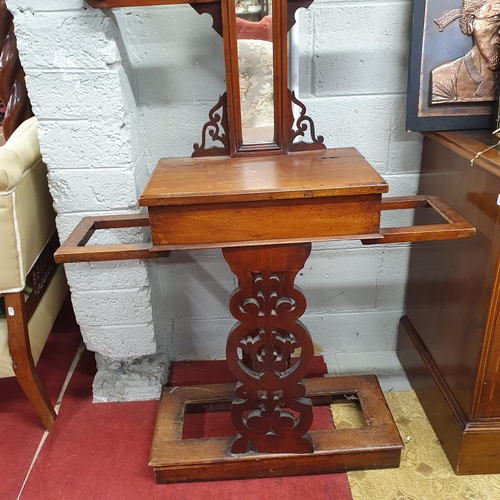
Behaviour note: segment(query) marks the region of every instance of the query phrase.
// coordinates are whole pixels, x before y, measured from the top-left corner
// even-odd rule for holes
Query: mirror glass
[[[274,91],[273,68],[272,15],[272,0],[237,0],[235,5],[238,52],[239,82],[241,107],[242,137],[244,145],[268,143],[274,143]]]

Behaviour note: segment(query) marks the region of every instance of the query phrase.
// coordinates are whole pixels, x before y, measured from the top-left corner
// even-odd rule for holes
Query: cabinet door
[[[485,364],[484,379],[481,373],[479,382],[482,383],[480,417],[500,417],[500,254],[499,252],[494,286],[491,298],[490,309],[486,325],[484,349],[484,353],[483,357]],[[497,229],[496,239],[500,238],[500,214],[497,220]]]
[[[494,281],[500,249],[497,199],[500,192],[500,177],[478,166],[470,167],[470,156],[459,154],[453,149],[427,137],[424,142],[419,192],[437,196],[451,206],[477,228],[476,236],[469,240],[463,240],[414,245],[411,255],[406,306],[406,313],[430,356],[437,371],[466,418],[473,419],[483,416],[481,406],[487,398],[492,398],[491,392],[480,401],[481,392],[486,390],[483,384],[489,350],[493,348],[492,342],[485,344],[486,325],[492,309],[492,293],[495,288]],[[489,366],[487,370],[494,371],[497,366]]]

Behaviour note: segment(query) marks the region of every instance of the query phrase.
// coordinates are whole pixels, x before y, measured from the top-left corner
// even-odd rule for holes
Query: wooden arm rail
[[[136,259],[167,258],[170,252],[157,252],[151,250],[152,246],[151,242],[128,244],[100,245],[85,246],[96,230],[139,227],[149,227],[149,219],[148,214],[139,214],[135,215],[118,215],[91,217],[84,217],[67,239],[55,253],[54,258],[57,263],[68,263]],[[436,197],[423,195],[416,196],[390,197],[382,200],[381,210],[395,210],[421,208],[433,208],[446,222],[439,224],[386,228],[380,230],[381,238],[367,239],[361,240],[364,245],[381,244],[469,238],[475,235],[475,228],[454,210]]]
[[[432,241],[452,239],[461,239],[473,237],[476,231],[474,227],[461,216],[453,209],[437,197],[425,195],[417,195],[413,196],[389,197],[382,200],[381,210],[394,210],[422,208],[431,208],[447,222],[439,224],[386,228],[381,228],[380,231],[382,238],[377,238],[362,240],[363,245],[411,242]]]
[[[168,257],[169,252],[154,252],[150,250],[152,246],[150,242],[141,243],[85,246],[96,230],[141,227],[149,227],[149,219],[147,214],[135,214],[133,215],[119,215],[88,217],[83,218],[67,239],[55,253],[54,258],[57,263],[66,263],[115,260],[161,258]]]
[[[176,5],[186,3],[186,4],[209,3],[213,3],[215,0],[86,0],[86,3],[93,8],[100,8],[104,9],[126,7],[138,7],[162,5]]]

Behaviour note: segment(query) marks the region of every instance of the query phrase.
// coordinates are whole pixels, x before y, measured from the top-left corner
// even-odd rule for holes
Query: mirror
[[[288,128],[289,104],[287,85],[287,2],[275,0],[266,4],[266,0],[226,0],[221,2],[221,8],[226,68],[227,110],[229,129],[229,152],[231,156],[245,156],[257,154],[286,154],[288,150],[288,135],[283,131]]]
[[[313,122],[306,112],[306,108],[288,88],[288,32],[295,22],[295,12],[300,7],[308,7],[313,0],[296,0],[290,3],[284,0],[228,0],[218,2],[199,1],[195,8],[200,13],[209,12],[214,20],[214,29],[223,37],[226,84],[226,91],[209,113],[210,120],[205,123],[202,132],[202,142],[194,144],[193,157],[227,155],[234,156],[245,156],[287,154],[292,151],[325,149],[322,136],[316,137]],[[298,108],[296,116],[292,116],[292,105]],[[307,133],[312,141],[303,140]],[[211,147],[207,147],[209,141],[216,144]]]
[[[265,0],[240,0],[235,5],[238,60],[239,90],[241,110],[242,144],[245,145],[274,143],[274,87],[272,17],[269,12],[269,3]]]

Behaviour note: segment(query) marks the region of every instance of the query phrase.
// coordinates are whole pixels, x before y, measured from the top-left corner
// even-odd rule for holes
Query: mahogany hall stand
[[[313,349],[310,335],[298,319],[305,310],[305,298],[292,282],[310,253],[310,241],[341,239],[360,239],[366,244],[372,243],[467,237],[475,230],[458,215],[435,199],[424,197],[392,198],[382,201],[381,194],[389,189],[387,184],[354,148],[345,148],[260,158],[165,159],[160,161],[140,199],[140,204],[148,207],[149,216],[118,216],[85,218],[55,255],[62,262],[158,257],[169,251],[221,247],[226,260],[240,282],[230,301],[230,312],[240,321],[228,338],[226,360],[241,384],[175,388],[164,388],[160,402],[150,462],[154,469],[157,482],[167,482],[322,473],[360,468],[397,467],[403,445],[375,376],[332,377],[302,381],[312,361]],[[232,401],[232,421],[239,437],[182,440],[183,416],[187,406],[209,405],[216,407]],[[357,395],[366,420],[365,428],[308,432],[312,419],[312,403],[327,404],[339,394]],[[420,227],[380,229],[380,210],[430,205],[446,219],[446,223]],[[152,244],[132,245],[84,246],[95,229],[150,225]],[[299,347],[301,352],[295,364],[289,364],[290,355]],[[285,407],[294,410],[298,417],[285,412]]]
[[[312,241],[359,239],[365,244],[467,238],[474,234],[474,228],[456,212],[436,198],[424,196],[381,199],[389,186],[354,148],[326,149],[301,103],[287,90],[286,35],[298,6],[308,6],[310,1],[273,2],[273,13],[275,141],[270,144],[243,144],[239,97],[234,8],[230,0],[212,2],[194,1],[191,6],[209,12],[214,18],[214,29],[223,34],[228,89],[210,113],[201,146],[196,143],[192,158],[161,159],[138,201],[148,214],[84,218],[56,254],[57,262],[153,258],[178,250],[219,248],[239,282],[229,301],[229,310],[237,321],[226,342],[226,360],[238,384],[164,388],[160,400],[150,460],[157,482],[171,482],[313,474],[364,468],[398,467],[403,444],[374,375],[305,379],[314,356],[312,338],[299,319],[306,309],[305,297],[293,282],[309,256]],[[329,405],[339,394],[358,398],[366,423],[363,428],[310,431],[314,405]],[[221,438],[181,439],[184,414],[204,407],[214,410],[230,409],[236,436]],[[420,208],[435,210],[444,222],[414,227],[380,229],[380,210]],[[149,225],[152,242],[143,244],[86,246],[94,230]],[[177,0],[91,0],[90,5],[104,8],[125,6],[182,3]],[[206,135],[222,145],[205,147]],[[299,118],[292,118],[292,103],[301,109]],[[307,143],[300,139],[308,130],[313,142]]]

